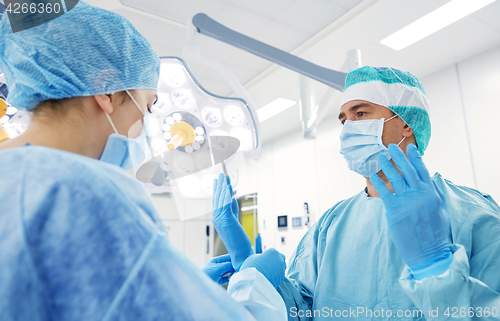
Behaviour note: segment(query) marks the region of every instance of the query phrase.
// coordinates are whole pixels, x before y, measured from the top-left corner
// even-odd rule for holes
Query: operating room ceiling
[[[500,44],[500,0],[414,44],[400,51],[393,50],[380,44],[380,40],[448,2],[447,0],[230,0],[86,0],[90,4],[113,11],[124,16],[148,39],[159,56],[181,56],[186,36],[186,22],[196,13],[203,12],[229,28],[328,68],[339,69],[346,57],[347,51],[355,48],[361,50],[363,65],[390,66],[410,71],[421,77]],[[299,97],[300,93],[298,75],[292,72],[246,52],[202,35],[198,35],[198,43],[203,55],[220,61],[227,65],[243,85],[259,108],[280,97],[297,101],[296,105],[261,124],[262,135],[264,143],[293,131],[300,131]],[[220,95],[232,95],[231,87],[212,69],[187,61],[198,81],[210,92]],[[318,84],[319,100],[326,87]],[[335,105],[329,113],[332,117],[339,111]],[[324,119],[335,127],[339,125],[332,119]]]

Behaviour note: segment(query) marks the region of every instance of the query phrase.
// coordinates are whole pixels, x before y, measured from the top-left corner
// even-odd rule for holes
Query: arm
[[[45,189],[35,184],[25,194],[31,197],[25,201],[26,217],[33,218],[26,227],[35,268],[46,292],[47,303],[54,319],[69,320],[148,320],[164,318],[178,320],[269,320],[262,318],[262,311],[278,320],[284,320],[283,302],[270,283],[257,273],[250,273],[231,284],[229,293],[244,293],[266,292],[267,296],[256,302],[249,300],[239,303],[213,282],[172,246],[165,235],[154,225],[145,220],[140,208],[129,201],[122,191],[123,186],[118,187],[108,180],[85,173],[84,169],[77,169],[79,178],[64,179]],[[260,313],[252,313],[256,306],[260,307]]]
[[[439,319],[444,319],[449,315],[451,319],[470,320],[499,320],[500,312],[500,281],[499,273],[500,261],[500,210],[494,201],[487,195],[483,195],[476,191],[464,188],[458,188],[443,181],[438,181],[439,186],[444,193],[450,213],[459,216],[463,215],[464,219],[457,220],[454,226],[454,245],[452,246],[453,260],[447,273],[441,276],[424,279],[420,282],[416,282],[404,271],[400,280],[401,285],[408,296],[424,310],[439,310]]]
[[[303,311],[312,310],[313,306],[314,292],[318,275],[317,257],[319,233],[319,228],[324,216],[323,216],[318,223],[314,224],[303,237],[290,261],[291,262],[288,271],[287,276],[277,289],[282,298],[285,303],[289,321],[305,321],[309,319],[298,311]]]
[[[254,254],[250,239],[239,222],[238,217],[238,208],[237,201],[232,196],[232,188],[230,184],[229,177],[225,178],[223,174],[220,174],[218,179],[214,181],[214,188],[212,205],[213,211],[213,224],[227,249],[230,256],[235,271],[238,271],[243,263],[250,255]]]
[[[472,320],[486,318],[490,320],[498,320],[499,314],[494,315],[492,309],[498,309],[500,305],[498,270],[492,267],[499,265],[500,224],[498,213],[491,213],[492,207],[484,207],[480,201],[468,205],[460,200],[456,195],[446,196],[429,176],[427,170],[414,146],[409,144],[407,151],[408,159],[396,145],[390,145],[388,150],[402,174],[401,176],[387,159],[379,159],[382,168],[394,189],[395,193],[390,192],[377,175],[372,175],[370,179],[380,195],[386,208],[386,217],[393,240],[401,255],[408,264],[401,277],[400,282],[405,292],[428,319],[439,320],[451,319]],[[461,240],[460,236],[455,237],[453,245],[448,238],[450,227],[447,212],[456,213],[463,211],[478,212],[486,212],[477,216],[477,220],[466,219],[459,234],[464,234],[463,240],[472,237],[472,244],[480,249],[467,255],[464,247],[456,242]],[[473,273],[488,281],[488,285],[471,275]],[[489,319],[485,314],[485,309],[489,309]],[[473,231],[478,228],[483,231]]]
[[[229,254],[225,254],[211,259],[202,267],[202,271],[206,274],[215,282],[221,285],[224,285],[228,283],[231,275],[235,274],[234,268],[233,268]]]
[[[428,277],[420,281],[416,281],[412,276],[408,268],[403,271],[400,281],[401,286],[405,292],[428,319],[437,320],[500,320],[500,293],[480,280],[471,276],[470,273],[472,269],[469,263],[468,257],[464,247],[460,245],[452,245],[453,256],[453,260],[448,270],[443,275]],[[498,243],[492,245],[493,248],[486,250],[497,257],[500,253]],[[495,262],[497,271],[493,273],[498,279],[498,267],[499,262]]]

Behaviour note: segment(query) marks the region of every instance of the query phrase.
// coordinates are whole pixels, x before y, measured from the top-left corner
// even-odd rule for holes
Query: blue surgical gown
[[[385,218],[384,205],[380,198],[369,197],[364,191],[333,206],[313,225],[300,242],[293,257],[285,280],[278,289],[287,306],[288,320],[309,320],[336,317],[340,319],[367,320],[392,320],[396,319],[413,320],[426,319],[431,320],[499,320],[500,315],[500,208],[490,196],[473,189],[455,185],[437,174],[432,178],[443,192],[451,220],[450,237],[452,241],[453,262],[447,272],[442,275],[415,281],[393,243]]]
[[[234,275],[226,292],[209,278],[171,245],[150,199],[144,188],[118,167],[78,155],[43,147],[25,146],[0,152],[1,175],[0,194],[0,321],[94,320],[251,320],[286,319],[285,306],[280,296],[268,281],[256,269],[248,269]]]

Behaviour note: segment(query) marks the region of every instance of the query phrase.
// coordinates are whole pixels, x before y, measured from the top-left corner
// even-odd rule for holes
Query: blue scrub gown
[[[1,175],[0,194],[0,321],[93,320],[251,320],[286,319],[285,307],[281,298],[269,282],[256,269],[248,269],[234,275],[226,292],[203,273],[170,244],[163,226],[146,191],[139,183],[133,180],[119,167],[78,155],[43,147],[27,146],[0,152]]]
[[[385,218],[384,204],[380,198],[368,197],[365,191],[338,203],[326,212],[315,225],[311,227],[299,244],[293,257],[285,280],[278,289],[287,306],[288,320],[307,320],[327,318],[362,320],[393,320],[397,319],[412,320],[500,320],[500,208],[490,196],[473,189],[455,185],[436,174],[433,179],[444,193],[451,220],[450,237],[453,243],[453,261],[448,271],[442,275],[415,281],[393,243]]]

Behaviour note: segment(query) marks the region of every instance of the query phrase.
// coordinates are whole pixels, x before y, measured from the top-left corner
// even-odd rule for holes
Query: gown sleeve
[[[320,237],[320,221],[312,226],[302,239],[290,261],[290,266],[286,277],[282,283],[277,289],[285,303],[289,321],[302,321],[309,320],[304,311],[310,311],[313,307],[314,294],[318,275],[318,244]]]
[[[243,271],[235,275],[227,293],[172,246],[166,234],[147,218],[142,209],[132,202],[112,180],[94,172],[91,167],[77,164],[60,164],[60,172],[52,171],[50,177],[39,168],[22,178],[24,189],[20,194],[21,212],[27,244],[33,266],[50,319],[63,320],[269,320],[269,316],[274,320],[285,320],[284,305],[279,295],[268,281],[257,271]]]
[[[452,220],[453,240],[454,244],[451,249],[453,253],[453,260],[448,270],[442,275],[425,278],[420,281],[414,280],[407,266],[400,277],[400,283],[406,293],[425,315],[427,319],[438,320],[500,320],[500,209],[490,196],[471,189],[442,184],[440,188],[446,192],[447,202]],[[464,217],[457,221],[456,217]]]

